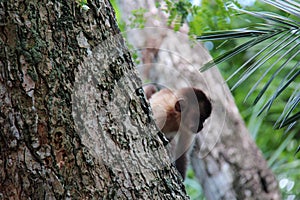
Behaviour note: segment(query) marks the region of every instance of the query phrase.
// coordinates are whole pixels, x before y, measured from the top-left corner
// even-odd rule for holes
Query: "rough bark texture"
[[[0,146],[0,199],[166,199],[186,199],[185,191],[176,171],[167,159],[164,149],[149,115],[149,110],[142,92],[139,88],[141,83],[136,74],[129,51],[125,47],[114,17],[114,12],[108,0],[88,1],[89,10],[85,10],[75,0],[67,1],[16,1],[10,0],[0,2]]]
[[[200,44],[191,44],[186,34],[176,33],[165,26],[166,16],[161,10],[154,7],[154,1],[133,1],[123,1],[122,7],[124,15],[122,19],[126,19],[132,9],[145,8],[149,11],[145,15],[147,19],[146,26],[143,30],[127,30],[127,34],[130,42],[139,50],[144,62],[140,67],[141,71],[146,81],[155,82],[170,88],[180,88],[188,86],[192,86],[200,88],[206,92],[212,100],[213,106],[213,112],[208,122],[205,123],[204,128],[201,133],[197,135],[194,147],[191,153],[191,163],[197,177],[202,186],[206,199],[210,200],[229,199],[227,200],[239,199],[266,199],[270,200],[280,199],[280,195],[276,179],[268,167],[266,162],[261,153],[251,138],[240,115],[233,98],[225,82],[217,68],[214,68],[203,73],[199,73],[200,66],[212,59],[209,54]],[[180,32],[187,33],[187,29],[183,27]]]

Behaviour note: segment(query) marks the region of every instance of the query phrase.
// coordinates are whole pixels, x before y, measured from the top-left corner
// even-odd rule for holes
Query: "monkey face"
[[[165,134],[167,138],[172,138],[176,132],[192,133],[196,133],[202,130],[205,119],[208,118],[211,112],[211,106],[210,102],[203,92],[199,89],[189,87],[187,88],[183,88],[174,92],[168,89],[163,89],[156,93],[151,96],[150,102],[156,123],[161,131]]]
[[[186,129],[191,132],[194,133],[196,133],[202,130],[204,121],[202,120],[200,111],[200,107],[198,103],[193,105],[184,105],[188,103],[183,100],[179,100],[181,101],[177,101],[175,105],[175,110],[181,115],[180,120],[180,126],[182,129]]]
[[[187,88],[189,89],[184,89],[180,92],[185,95],[182,97],[186,97],[184,98],[178,98],[178,99],[175,104],[174,108],[176,112],[180,113],[181,118],[180,121],[180,126],[188,130],[193,133],[196,133],[202,130],[204,121],[210,116],[211,112],[211,104],[207,97],[205,95],[201,90],[193,88]]]
[[[169,140],[167,148],[169,151],[171,156],[182,176],[185,177],[187,162],[187,152],[193,141],[194,134],[202,130],[204,121],[211,115],[211,103],[205,95],[200,89],[189,87],[174,91],[167,89],[163,89],[153,94],[151,88],[145,87],[147,96],[150,101],[155,121],[159,128]]]
[[[186,118],[182,119],[186,121],[183,123],[187,125],[189,130],[193,133],[197,133],[201,131],[203,129],[203,125],[205,120],[201,114],[201,110],[197,108],[195,110],[191,110],[186,113],[186,115],[182,115]]]

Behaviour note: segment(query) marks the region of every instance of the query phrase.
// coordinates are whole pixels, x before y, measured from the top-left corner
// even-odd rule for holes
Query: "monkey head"
[[[210,116],[212,108],[211,104],[209,100],[206,96],[201,90],[196,88],[188,87],[189,88],[184,88],[179,90],[175,92],[175,97],[176,95],[177,99],[174,106],[174,110],[180,115],[180,126],[192,132],[192,133],[196,133],[202,130],[204,121]]]
[[[177,131],[180,131],[196,133],[202,130],[204,121],[210,116],[212,108],[211,104],[209,100],[203,92],[199,89],[190,87],[186,87],[178,90],[173,91],[169,89],[163,89],[153,94],[148,97],[151,105],[156,123],[161,130],[169,139],[172,138]],[[146,94],[150,94],[149,86],[146,90]]]
[[[153,89],[150,87],[144,87],[146,93],[150,103],[153,113],[154,119],[158,127],[170,141],[168,148],[172,159],[174,159],[176,167],[184,179],[186,172],[188,160],[187,152],[194,138],[194,134],[202,130],[204,121],[210,116],[212,108],[210,101],[200,89],[189,87],[173,91],[169,89],[164,89],[153,93]]]

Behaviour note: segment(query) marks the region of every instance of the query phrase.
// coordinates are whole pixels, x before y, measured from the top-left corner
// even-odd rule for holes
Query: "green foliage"
[[[224,5],[223,0],[202,0],[201,5],[202,6],[194,8],[195,11],[192,16],[189,22],[190,32],[190,34],[197,35],[202,35],[204,32],[209,31],[221,30],[230,29],[231,27],[230,20],[231,22],[231,16],[230,14]]]
[[[118,25],[121,31],[121,32],[125,31],[125,23],[122,19],[121,14],[121,12],[117,4],[117,0],[110,0],[111,3],[115,11],[115,13]]]
[[[279,0],[275,2],[265,0],[256,2],[251,11],[244,9],[239,5],[221,1],[202,0],[200,7],[193,6],[193,11],[186,15],[190,26],[190,35],[199,35],[198,39],[202,39],[205,45],[210,46],[212,55],[217,59],[207,65],[209,67],[217,63],[223,75],[227,80],[229,85],[233,90],[233,95],[250,132],[258,145],[262,150],[271,168],[277,175],[284,199],[289,198],[300,198],[300,185],[297,181],[300,177],[298,170],[300,162],[297,158],[299,154],[294,154],[297,149],[300,127],[295,121],[300,118],[299,110],[300,92],[298,76],[300,72],[299,65],[299,41],[300,37],[299,18],[300,9],[295,1],[284,2]],[[186,182],[186,189],[193,199],[199,199],[194,196],[194,191],[199,189],[192,182],[192,175]],[[274,128],[290,124],[295,126],[286,129],[274,130]],[[173,13],[171,19],[181,13]],[[192,8],[185,8],[186,11]],[[266,3],[271,4],[266,7]]]
[[[194,171],[193,170],[189,168],[187,172],[187,176],[184,183],[186,188],[186,190],[189,195],[190,199],[200,200],[204,200],[205,198],[203,194],[202,195],[202,190],[201,186],[197,180],[195,180],[195,179]]]
[[[89,8],[87,4],[87,0],[76,0],[77,3],[79,7],[83,9],[84,10],[89,10]]]
[[[165,11],[169,14],[168,25],[172,25],[177,31],[184,22],[189,22],[191,36],[197,35],[207,39],[210,37],[219,40],[204,41],[204,46],[210,46],[210,53],[215,59],[227,52],[227,59],[223,56],[219,65],[220,70],[231,88],[236,102],[252,136],[268,161],[269,165],[276,175],[282,191],[283,199],[300,199],[300,175],[299,170],[300,164],[299,155],[294,153],[299,145],[300,133],[299,123],[288,129],[274,130],[274,125],[283,125],[283,118],[288,123],[292,122],[299,112],[299,71],[299,23],[299,4],[295,1],[284,1],[280,0],[274,1],[264,0],[258,1],[251,7],[244,8],[235,1],[223,0],[202,0],[200,5],[193,5],[187,0],[181,0],[175,1],[165,0],[167,5]],[[185,185],[191,199],[204,199],[199,186],[194,179],[194,174],[189,169]],[[134,27],[143,27],[145,9],[133,12],[132,22]],[[214,35],[206,33],[214,31]],[[269,112],[261,112],[263,108]],[[291,7],[285,4],[292,3]]]
[[[144,28],[145,22],[146,24],[146,18],[145,20],[144,15],[147,11],[147,10],[143,8],[138,8],[140,9],[132,10],[132,16],[129,18],[130,22],[130,27],[133,28]]]
[[[275,7],[280,7],[285,13],[299,17],[297,21],[280,14],[264,11],[249,11],[241,9],[232,4],[230,7],[242,14],[246,14],[258,19],[259,22],[248,24],[252,26],[226,31],[210,32],[198,37],[201,40],[231,40],[239,38],[250,38],[241,44],[217,57],[211,62],[204,66],[203,71],[215,65],[231,59],[241,53],[247,51],[257,45],[264,45],[261,49],[256,52],[252,57],[243,63],[230,77],[237,75],[241,71],[243,71],[238,80],[231,89],[234,89],[255,73],[261,68],[264,70],[262,76],[252,87],[246,96],[246,98],[253,94],[260,84],[264,84],[253,103],[256,104],[266,92],[273,83],[275,78],[280,78],[282,81],[274,91],[272,95],[261,109],[258,114],[260,114],[264,111],[269,111],[278,96],[280,96],[285,89],[295,83],[297,77],[300,73],[299,65],[300,51],[298,41],[300,37],[300,24],[299,26],[300,16],[294,12],[300,10],[291,4],[287,7],[282,7],[288,4],[281,1],[275,3],[270,1],[264,1]],[[281,115],[276,123],[276,127],[283,127],[287,125],[293,125],[296,121],[300,119],[300,111],[296,109],[300,101],[300,95],[299,88],[296,87]],[[263,79],[272,72],[272,75],[263,83]]]
[[[172,25],[174,26],[174,30],[178,31],[179,29],[183,24],[186,20],[189,14],[193,14],[197,12],[197,7],[192,5],[189,0],[179,0],[177,1],[165,0],[167,7],[165,10],[169,15],[168,22],[168,26]]]

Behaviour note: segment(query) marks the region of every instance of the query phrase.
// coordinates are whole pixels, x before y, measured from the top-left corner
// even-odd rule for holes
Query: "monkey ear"
[[[183,101],[185,100],[181,99],[179,100],[177,100],[175,104],[175,111],[180,112],[183,110]]]

